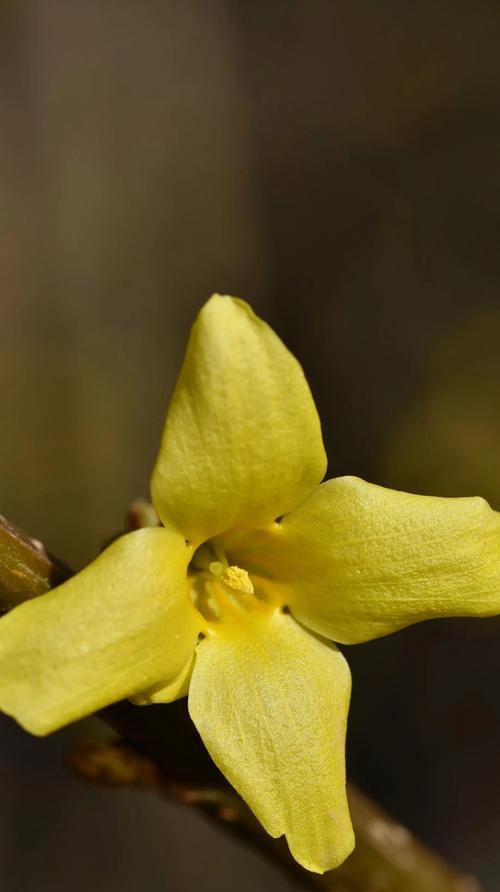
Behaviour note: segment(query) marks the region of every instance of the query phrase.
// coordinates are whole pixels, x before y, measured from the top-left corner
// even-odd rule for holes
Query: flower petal
[[[163,682],[160,685],[156,684],[148,689],[128,698],[135,705],[151,705],[155,703],[169,703],[184,697],[188,694],[195,658],[195,652],[193,649],[191,660],[187,662],[181,671],[165,686]]]
[[[0,620],[0,709],[14,717],[30,732],[43,735],[115,701],[151,688],[173,684],[191,660],[198,632],[196,616],[187,592],[186,567],[191,553],[179,533],[162,529],[144,529],[121,537],[79,574],[47,594],[18,606]]]
[[[351,476],[328,481],[321,486],[294,512],[267,531],[256,532],[227,545],[231,560],[246,568],[255,577],[262,576],[261,587],[270,586],[281,602],[288,605],[296,618],[317,632],[340,643],[357,643],[384,635],[416,622],[437,617],[468,616],[486,616],[500,613],[500,516],[481,498],[442,498],[414,495],[382,488]]]
[[[306,631],[285,613],[267,613],[253,616],[243,625],[221,622],[221,632],[198,645],[189,696],[190,714],[210,754],[219,768],[247,802],[268,832],[276,838],[285,832],[293,857],[307,869],[321,873],[341,863],[351,852],[354,842],[346,797],[344,748],[347,716],[350,694],[350,672],[344,657],[335,647]]]
[[[152,495],[155,506],[165,525],[172,522],[195,545],[235,525],[254,526],[271,520],[293,509],[320,481],[325,474],[326,460],[317,412],[301,367],[272,330],[243,301],[214,295],[203,307],[193,327],[184,363],[168,412],[160,450],[152,478]]]

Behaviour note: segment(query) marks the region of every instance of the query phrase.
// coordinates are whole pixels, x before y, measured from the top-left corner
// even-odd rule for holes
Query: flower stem
[[[243,801],[227,783],[210,759],[188,717],[185,700],[147,710],[122,701],[102,711],[99,716],[122,738],[117,742],[78,747],[70,757],[73,768],[88,780],[113,786],[124,785],[152,788],[191,807],[196,807],[217,823],[250,844],[307,886],[329,892],[481,892],[475,879],[460,874],[425,847],[406,829],[389,817],[353,785],[348,786],[349,801],[356,838],[356,849],[342,866],[321,876],[304,871],[292,858],[284,840],[269,837]],[[31,538],[0,515],[0,614],[31,598],[39,596],[71,576],[71,570],[48,553],[40,542]]]

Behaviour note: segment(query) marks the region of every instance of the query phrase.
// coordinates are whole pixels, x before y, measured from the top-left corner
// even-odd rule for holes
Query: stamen
[[[220,577],[221,581],[229,588],[234,591],[241,592],[245,594],[254,594],[254,588],[247,571],[236,566],[230,566],[225,569]]]
[[[225,617],[230,615],[234,618],[251,609],[257,608],[260,602],[255,595],[254,587],[247,571],[236,566],[230,566],[219,560],[212,560],[203,571],[196,570],[190,574],[191,590],[191,598],[195,607],[209,624],[223,621]]]

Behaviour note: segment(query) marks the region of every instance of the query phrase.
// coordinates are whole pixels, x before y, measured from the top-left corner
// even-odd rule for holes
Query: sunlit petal
[[[267,831],[275,837],[285,834],[293,856],[307,869],[320,873],[341,863],[353,849],[353,835],[346,798],[344,752],[346,724],[350,693],[350,673],[345,659],[335,647],[306,631],[289,616],[278,612],[269,612],[253,617],[251,623],[229,624],[218,634],[201,642],[198,648],[189,697],[190,713],[209,752],[217,765],[250,806]]]
[[[198,632],[197,616],[188,597],[186,571],[190,552],[180,534],[162,529],[143,529],[120,538],[79,574],[46,595],[17,607],[0,620],[0,708],[14,717],[31,733],[45,734],[124,697],[128,697],[153,687],[174,686],[191,660]]]
[[[449,499],[414,495],[386,489],[351,477],[329,480],[321,486],[294,512],[267,530],[238,536],[227,547],[232,561],[240,564],[260,580],[262,587],[269,586],[282,603],[288,605],[296,618],[321,634],[341,643],[356,643],[389,633],[415,622],[438,617],[467,616],[486,616],[500,613],[500,516],[481,498]]]
[[[243,301],[215,295],[203,307],[193,327],[185,360],[168,413],[161,446],[152,479],[152,493],[155,506],[165,524],[173,523],[194,545],[235,525],[254,526],[273,519],[291,510],[319,483],[325,473],[326,461],[317,412],[301,367],[276,335]]]

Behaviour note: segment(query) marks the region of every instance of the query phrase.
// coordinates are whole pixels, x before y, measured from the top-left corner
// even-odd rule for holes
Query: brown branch
[[[388,816],[351,784],[348,789],[351,814],[356,836],[356,850],[341,867],[321,876],[306,872],[292,859],[284,839],[275,840],[267,835],[250,810],[218,771],[206,752],[188,715],[185,699],[169,705],[144,708],[121,702],[101,711],[100,716],[121,738],[118,742],[80,745],[70,754],[71,766],[85,779],[110,786],[127,785],[152,789],[202,811],[209,818],[252,845],[307,886],[329,892],[481,892],[477,881],[458,873],[414,838],[411,833]],[[0,612],[10,609],[23,601],[42,594],[71,575],[71,570],[48,554],[41,543],[32,539],[0,515]],[[157,520],[146,507],[138,505],[127,517],[129,526],[154,524]]]
[[[45,593],[52,588],[69,578],[72,574],[71,570],[48,553],[42,543],[35,539],[31,538],[0,514],[0,614],[25,601]]]

